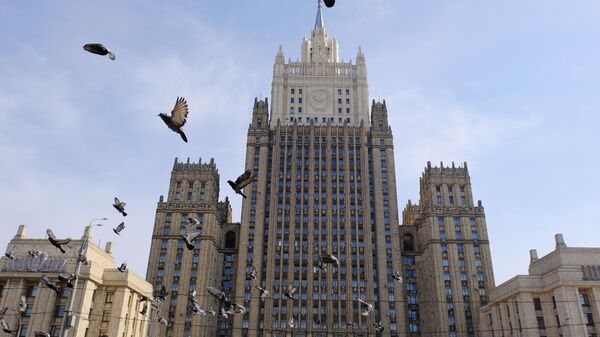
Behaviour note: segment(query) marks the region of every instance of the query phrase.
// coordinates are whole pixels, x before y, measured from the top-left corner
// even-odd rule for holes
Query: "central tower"
[[[305,37],[302,42],[301,59],[295,62],[285,60],[283,50],[280,46],[275,58],[272,87],[272,104],[269,111],[268,100],[255,100],[252,119],[248,132],[245,168],[258,178],[245,191],[249,197],[243,201],[237,266],[233,297],[248,309],[244,315],[235,315],[231,327],[224,326],[219,335],[262,337],[279,337],[297,335],[317,337],[333,337],[350,334],[375,336],[374,323],[381,322],[385,329],[379,336],[397,336],[405,333],[404,305],[402,284],[394,280],[394,274],[402,270],[400,247],[392,133],[389,126],[385,101],[369,103],[365,58],[359,47],[355,63],[338,61],[338,44],[335,38],[329,38],[320,5],[310,38]],[[326,271],[319,270],[317,260],[322,253],[333,253],[339,260],[338,266],[329,265]],[[374,310],[368,316],[362,316],[359,298],[374,305]],[[288,284],[298,288],[292,299],[283,295]],[[256,285],[270,291],[270,296],[261,301]]]
[[[367,73],[364,55],[359,47],[356,58],[357,63],[338,61],[338,43],[335,37],[330,38],[324,23],[320,1],[315,22],[310,38],[304,37],[302,43],[300,61],[293,62],[289,59],[286,64],[283,50],[280,46],[276,55],[273,73],[272,92],[272,105],[271,126],[275,126],[278,120],[284,125],[329,125],[360,125],[361,121],[369,122],[369,112]]]

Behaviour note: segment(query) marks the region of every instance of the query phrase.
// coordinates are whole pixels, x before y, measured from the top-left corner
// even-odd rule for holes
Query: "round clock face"
[[[328,90],[324,89],[314,89],[309,92],[309,104],[312,109],[316,112],[322,112],[326,110],[329,106],[330,102],[330,98],[331,96]]]

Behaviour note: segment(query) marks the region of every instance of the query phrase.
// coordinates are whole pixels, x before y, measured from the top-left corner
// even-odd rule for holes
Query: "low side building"
[[[480,308],[480,336],[485,337],[511,336],[518,337],[596,337],[600,335],[600,256],[600,248],[567,247],[561,234],[555,234],[556,250],[539,259],[536,250],[530,250],[531,261],[529,268],[529,275],[518,275],[490,291],[488,304]]]
[[[5,319],[11,328],[16,330],[18,326],[17,316],[21,295],[26,296],[27,308],[21,322],[20,330],[17,337],[33,337],[35,331],[48,331],[52,337],[59,336],[71,290],[63,286],[58,293],[48,287],[42,280],[43,274],[55,282],[59,274],[68,275],[75,273],[79,249],[87,239],[87,247],[84,254],[87,262],[81,266],[80,277],[76,289],[72,313],[76,316],[67,332],[67,337],[95,337],[99,336],[140,337],[149,335],[149,322],[157,323],[155,310],[149,302],[140,302],[142,296],[151,297],[153,288],[144,278],[131,271],[120,272],[112,255],[110,241],[103,250],[92,242],[91,227],[87,228],[81,240],[73,240],[64,247],[66,254],[51,245],[47,239],[26,239],[26,226],[21,224],[16,235],[9,243],[5,255],[0,260],[0,308],[8,307]],[[140,313],[145,303],[149,305],[146,315]]]

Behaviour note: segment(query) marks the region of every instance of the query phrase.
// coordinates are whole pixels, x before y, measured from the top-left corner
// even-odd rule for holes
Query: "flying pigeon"
[[[349,328],[353,328],[355,327],[355,323],[349,321],[349,322],[346,323],[346,327]]]
[[[8,259],[13,260],[15,257],[12,250],[7,252],[6,251],[5,255]]]
[[[24,317],[25,314],[27,309],[27,298],[23,295],[21,295],[20,300],[19,311],[22,317]]]
[[[224,307],[222,306],[219,307],[219,312],[218,316],[221,318],[227,319],[228,318],[228,314]]]
[[[392,277],[394,278],[392,279],[399,281],[401,284],[403,281],[403,280],[399,271],[396,271]]]
[[[51,336],[48,332],[44,331],[35,331],[34,334],[35,337],[51,337]]]
[[[295,328],[296,326],[296,324],[293,318],[294,317],[291,317],[288,322],[289,327],[291,328]]]
[[[86,257],[84,256],[86,255],[80,254],[78,256],[79,261],[85,265],[88,265],[88,261]]]
[[[368,316],[374,309],[373,305],[364,301],[359,298],[357,301],[360,302],[363,307],[362,310],[361,315],[364,316]]]
[[[141,311],[140,312],[141,315],[145,316],[147,312],[148,306],[148,305],[149,304],[145,303]]]
[[[216,316],[217,314],[213,308],[212,307],[208,307],[210,308],[207,311],[207,313],[211,315],[212,316]]]
[[[140,302],[144,302],[148,300],[148,297],[144,296],[140,296],[142,297],[137,301]]]
[[[180,135],[184,142],[188,142],[187,138],[185,134],[181,128],[185,125],[187,117],[189,111],[187,103],[184,97],[177,97],[176,102],[170,116],[164,113],[161,113],[158,115],[169,128]]]
[[[58,277],[60,283],[64,283],[67,288],[73,288],[73,279],[74,281],[76,277],[75,274],[71,274],[67,276],[63,275],[64,274],[59,274]]]
[[[190,217],[187,217],[188,223],[188,225],[192,226],[196,226],[200,224],[200,221],[198,219]]]
[[[219,301],[220,306],[223,306],[227,308],[231,307],[232,304],[224,292],[216,288],[208,286],[207,289],[208,292]]]
[[[384,330],[384,328],[381,321],[377,322],[379,323],[373,323],[373,325],[376,331],[379,332],[383,332]]]
[[[251,270],[250,271],[246,273],[246,279],[248,280],[252,280],[256,279],[256,268],[253,266],[251,266]]]
[[[114,60],[115,60],[115,55],[112,51],[108,50],[105,46],[99,43],[92,43],[88,44],[84,44],[83,49],[91,53],[97,54],[103,56],[108,55],[109,59]]]
[[[246,198],[246,195],[243,194],[241,190],[246,186],[255,180],[257,178],[254,176],[252,176],[252,172],[248,169],[241,175],[237,178],[235,182],[228,180],[227,182],[232,188],[235,192],[237,194],[239,194]]]
[[[51,229],[47,229],[48,240],[49,240],[51,244],[57,248],[58,248],[64,255],[65,251],[62,247],[62,246],[67,244],[72,240],[69,238],[61,240],[56,239],[56,238],[54,234]]]
[[[155,301],[159,303],[163,301],[169,293],[167,292],[166,291],[165,287],[161,283],[159,290],[158,290],[154,293],[154,297]]]
[[[38,250],[30,250],[27,252],[29,256],[34,257],[36,257],[40,255],[42,253]]]
[[[193,312],[197,315],[201,316],[205,316],[206,314],[206,313],[201,307],[197,299],[193,297],[190,296],[191,308]]]
[[[8,311],[8,307],[4,307],[4,308],[0,310],[0,318],[3,318],[7,311]]]
[[[245,306],[235,303],[234,303],[231,308],[230,310],[232,309],[234,313],[237,313],[244,314],[247,310]]]
[[[7,323],[4,319],[5,318],[1,318],[0,321],[0,325],[2,326],[2,330],[6,333],[13,335],[16,335],[17,331],[10,328]]]
[[[296,289],[293,285],[289,284],[284,289],[284,295],[288,298],[295,300],[295,299],[293,296],[296,290]]]
[[[321,270],[326,271],[326,265],[329,264],[333,264],[337,266],[338,264],[338,258],[332,254],[326,253],[320,256],[318,260],[318,266]]]
[[[42,276],[42,281],[44,282],[47,287],[55,291],[57,295],[60,294],[60,290],[58,286],[53,282],[45,275]]]
[[[121,202],[117,197],[115,197],[113,207],[119,211],[123,216],[127,216],[127,214],[125,211],[125,207],[126,203],[125,202]]]
[[[187,235],[181,235],[181,236],[184,240],[185,243],[188,250],[193,250],[195,247],[193,243],[194,239],[195,240],[202,235],[202,232],[201,231],[197,231],[195,232],[190,233],[186,236]]]
[[[335,0],[323,0],[326,6],[326,7],[330,8],[334,6],[335,4]]]
[[[126,271],[127,267],[127,261],[125,261],[117,268],[119,272],[124,273]]]
[[[120,233],[124,228],[125,230],[125,224],[126,223],[122,222],[115,228],[113,228],[114,233],[118,235],[120,235]]]
[[[157,319],[161,325],[165,325],[166,326],[168,325],[168,321],[163,317],[162,318],[161,314],[159,310],[157,313]]]
[[[258,286],[255,286],[256,289],[260,291],[260,295],[259,296],[262,301],[264,301],[266,297],[267,297],[271,294],[268,293],[270,292],[265,289]]]

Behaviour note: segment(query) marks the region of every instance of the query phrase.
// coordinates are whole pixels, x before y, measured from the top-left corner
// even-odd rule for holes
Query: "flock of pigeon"
[[[231,301],[223,291],[209,286],[206,291],[217,300],[218,306],[217,312],[211,306],[207,311],[201,307],[195,290],[189,294],[189,303],[194,314],[202,316],[209,315],[227,319],[232,314],[244,314],[246,310],[245,306]],[[189,110],[186,100],[182,97],[178,97],[170,116],[161,112],[159,116],[170,129],[181,136],[184,142],[188,142],[187,137],[181,128],[185,125]],[[78,276],[74,274],[67,275],[59,274],[56,280],[52,280],[44,274],[42,278],[43,283],[58,295],[66,288],[73,288],[73,283]],[[244,187],[253,182],[256,178],[249,169],[247,170],[234,181],[228,180],[227,182],[236,193],[246,198],[242,191]],[[107,56],[112,60],[116,59],[115,53],[98,43],[91,43],[83,46],[84,50],[98,55]],[[320,256],[317,262],[319,269],[326,272],[328,264],[338,266],[338,258],[332,254],[326,253]],[[65,255],[64,246],[70,243],[70,238],[58,240],[51,229],[47,229],[48,241]],[[188,250],[194,250],[194,241],[203,234],[200,230],[181,236]],[[7,306],[0,311],[0,324],[3,331],[13,335],[17,335],[17,330],[10,328],[4,318],[8,310]],[[164,286],[160,286],[153,294],[153,301],[160,304],[169,295]],[[369,316],[374,310],[374,305],[359,298],[357,300],[360,304],[362,316]],[[127,216],[125,209],[126,203],[115,197],[113,206],[122,216]],[[284,289],[283,295],[289,299],[295,300],[296,287],[289,283]],[[20,296],[18,320],[24,317],[27,307],[27,300],[25,296]],[[255,289],[259,290],[259,298],[263,301],[271,295],[268,290],[256,285]],[[143,316],[147,314],[149,298],[144,296],[138,302],[146,302],[140,312]],[[112,229],[117,236],[125,229],[125,221]],[[169,325],[167,320],[158,310],[157,315],[158,322],[163,325]],[[256,279],[256,270],[253,266],[246,276],[248,280]],[[376,331],[380,332],[385,331],[382,322],[372,324]],[[188,216],[187,220],[189,225],[196,226],[200,224],[197,219]],[[45,331],[35,331],[35,337],[50,337],[49,333]],[[126,260],[116,269],[121,272],[125,272],[127,268]],[[333,7],[336,0],[322,0],[327,7]],[[81,263],[88,264],[86,256],[82,254],[77,257]],[[402,283],[401,273],[397,271],[392,277]],[[290,328],[294,328],[296,324],[292,316],[287,323]],[[27,253],[31,256],[37,256],[42,253],[36,250],[32,250]],[[9,259],[15,259],[14,252],[10,251],[4,254]],[[348,321],[347,326],[354,327],[354,323]]]

